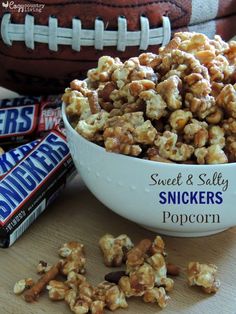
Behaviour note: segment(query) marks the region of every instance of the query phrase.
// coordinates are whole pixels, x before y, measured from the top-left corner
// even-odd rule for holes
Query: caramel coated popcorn
[[[114,271],[103,276],[105,280],[95,285],[89,282],[85,273],[85,256],[84,245],[76,241],[67,242],[62,245],[58,252],[61,259],[51,266],[46,261],[40,261],[36,269],[40,278],[35,282],[30,278],[20,280],[15,284],[13,289],[14,293],[18,295],[23,294],[25,301],[31,303],[37,301],[43,291],[47,289],[49,299],[54,302],[63,301],[67,304],[72,313],[79,314],[104,314],[106,309],[113,311],[120,309],[126,309],[128,306],[128,299],[131,297],[141,298],[146,303],[153,303],[158,305],[162,309],[166,307],[170,298],[169,293],[174,289],[174,280],[168,276],[179,276],[180,272],[180,268],[175,264],[166,262],[165,244],[161,236],[157,235],[153,241],[147,238],[143,239],[134,245],[128,235],[122,234],[116,237],[110,234],[106,234],[99,239],[99,245],[102,252],[106,267],[120,267],[124,265],[123,270]],[[198,262],[190,262],[187,268],[187,278],[189,286],[199,285],[203,291],[208,294],[217,292],[220,286],[220,282],[216,277],[217,267],[212,264],[201,264]],[[68,264],[74,266],[69,268]]]
[[[166,254],[164,250],[165,246],[163,239],[158,235],[153,241],[146,239],[141,240],[138,244],[130,249],[127,253],[127,257],[125,262],[126,266],[126,271],[120,271],[108,274],[105,278],[109,279],[114,283],[118,283],[119,288],[127,298],[134,297],[142,297],[145,302],[156,303],[162,308],[166,307],[169,297],[166,293],[173,289],[174,281],[170,278],[167,277],[167,265],[165,259]],[[109,239],[106,240],[106,235],[101,238],[102,242],[106,241],[109,245]],[[174,267],[174,273],[176,276],[176,268],[172,264],[172,273]]]
[[[235,82],[236,60],[236,42],[232,41],[228,44],[217,35],[213,40],[202,34],[185,32],[175,34],[173,39],[164,47],[160,48],[158,54],[148,53],[143,53],[138,57],[131,58],[123,63],[117,58],[104,56],[99,59],[97,68],[89,70],[87,81],[74,80],[66,90],[63,99],[66,105],[66,113],[72,125],[76,131],[87,139],[104,147],[108,151],[161,162],[167,162],[201,164],[207,164],[235,162],[235,145],[226,138],[235,134],[236,114],[236,86]]]
[[[188,278],[188,284],[191,286],[195,285],[200,286],[205,293],[213,293],[217,292],[220,286],[220,282],[216,277],[217,269],[216,265],[210,264],[201,264],[198,262],[190,262],[188,266],[187,272]]]
[[[104,261],[106,266],[120,266],[122,263],[126,258],[126,254],[125,253],[129,251],[133,246],[132,242],[128,236],[124,234],[119,236],[115,238],[110,234],[105,234],[99,241],[99,246],[102,252],[104,257]]]
[[[14,294],[20,295],[21,294],[27,289],[28,289],[33,286],[34,282],[32,278],[25,278],[27,279],[22,279],[16,282],[13,289]]]

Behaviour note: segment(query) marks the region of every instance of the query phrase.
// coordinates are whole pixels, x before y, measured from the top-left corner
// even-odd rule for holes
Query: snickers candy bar
[[[74,176],[76,172],[67,144],[65,136],[57,130],[52,130],[49,134],[42,139],[39,143],[30,150],[26,156],[20,161],[9,171],[5,175],[0,181],[0,247],[10,247],[21,235],[36,219],[59,194],[70,179]]]
[[[26,144],[25,144],[13,149],[9,150],[9,151],[2,154],[0,154],[0,178],[13,168],[14,166],[28,154],[40,141],[39,139]]]
[[[18,97],[14,98],[4,99],[0,100],[0,108],[5,107],[11,107],[27,105],[39,104],[43,99],[45,97],[41,96],[21,96],[23,97]]]
[[[41,101],[40,108],[39,117],[38,121],[37,134],[40,137],[44,136],[49,131],[53,129],[59,125],[61,120],[61,106],[62,104],[61,99],[61,95],[59,96],[48,96],[46,100],[42,102]]]
[[[26,101],[19,102],[21,98],[12,99],[10,103],[5,100],[0,101],[5,105],[0,106],[0,145],[8,145],[14,143],[24,143],[39,137],[45,136],[48,132],[54,128],[60,123],[61,117],[61,95],[59,96],[52,96],[42,97],[39,103],[36,98],[34,103],[32,99],[32,103]]]
[[[16,142],[20,143],[28,141],[32,139],[37,127],[38,113],[39,105],[33,104],[29,105],[20,106],[12,107],[8,107],[0,108],[0,145],[12,143]]]

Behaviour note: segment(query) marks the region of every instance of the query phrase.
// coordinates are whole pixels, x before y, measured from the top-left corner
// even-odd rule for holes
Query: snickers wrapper
[[[60,193],[67,183],[74,176],[76,172],[67,144],[65,136],[57,130],[52,130],[48,135],[36,143],[18,163],[0,179],[0,247],[6,248],[12,245],[22,234]]]
[[[45,136],[48,132],[56,127],[59,123],[61,119],[61,96],[48,96],[47,98],[40,96],[42,97],[23,98],[5,99],[0,101],[0,144],[1,146],[18,144],[17,145],[25,143],[39,137]]]
[[[13,107],[18,106],[29,105],[38,104],[46,97],[42,96],[19,96],[21,97],[11,98],[8,99],[8,98],[0,100],[0,108],[9,107]],[[51,97],[50,99],[53,97],[51,96],[49,97]]]
[[[23,145],[22,145],[16,148],[14,148],[0,155],[0,178],[13,168],[13,167],[27,155],[40,141],[40,139],[39,139]]]

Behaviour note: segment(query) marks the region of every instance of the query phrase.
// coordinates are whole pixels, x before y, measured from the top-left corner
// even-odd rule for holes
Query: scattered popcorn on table
[[[178,276],[180,273],[180,268],[174,264],[166,262],[165,244],[161,236],[156,236],[154,240],[146,239],[142,240],[134,246],[131,240],[126,234],[122,234],[116,237],[110,234],[106,234],[99,239],[99,245],[103,255],[105,265],[109,267],[119,267],[125,264],[125,270],[119,270],[105,275],[105,280],[94,286],[88,282],[85,273],[85,258],[84,245],[78,242],[74,241],[69,242],[62,245],[58,252],[61,259],[51,267],[44,261],[40,261],[37,267],[37,272],[41,277],[35,282],[30,278],[21,280],[16,283],[13,290],[15,294],[23,294],[25,301],[31,303],[37,300],[42,292],[47,288],[49,299],[53,301],[60,301],[64,300],[68,305],[71,311],[76,314],[83,314],[87,313],[96,314],[104,314],[105,309],[112,311],[119,309],[124,309],[128,307],[127,299],[131,297],[141,297],[145,303],[155,303],[161,308],[165,308],[170,298],[167,293],[173,290],[174,284],[174,280],[167,276]],[[191,262],[188,266],[187,273],[189,286],[199,285],[205,293],[214,293],[220,288],[220,282],[216,277],[217,267],[212,264],[201,264],[197,262]],[[68,263],[74,267],[64,268]],[[80,273],[81,269],[78,265],[82,266],[83,274]]]

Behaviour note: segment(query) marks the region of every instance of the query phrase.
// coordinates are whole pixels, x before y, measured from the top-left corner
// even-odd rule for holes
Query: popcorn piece
[[[207,142],[209,137],[209,133],[206,128],[202,128],[196,132],[194,136],[194,147],[203,147],[205,146]]]
[[[164,256],[166,256],[165,248],[165,244],[161,236],[156,236],[153,242],[152,241],[152,245],[150,251],[152,254],[159,253],[163,255]]]
[[[80,92],[85,96],[87,96],[87,92],[89,91],[87,84],[88,83],[84,80],[80,80],[77,79],[73,80],[70,84],[70,88],[73,90]]]
[[[216,100],[218,106],[225,110],[228,116],[231,117],[236,118],[236,91],[233,85],[229,84],[227,84],[222,90]]]
[[[128,59],[130,60],[125,61],[123,65],[115,70],[112,75],[112,80],[117,83],[118,88],[121,88],[129,82],[137,80],[149,79],[150,80],[156,82],[157,78],[152,68],[150,67],[140,65],[139,61],[140,60],[136,57],[132,58]]]
[[[133,289],[132,290],[131,285],[130,278],[127,276],[122,276],[120,279],[118,284],[120,289],[124,292],[125,296],[129,298],[129,297],[136,296],[141,296],[143,295],[143,291],[139,292],[139,293]]]
[[[224,52],[224,54],[227,58],[231,64],[235,64],[236,62],[236,41],[232,40],[231,40],[228,45],[228,50],[227,48]]]
[[[47,290],[49,291],[49,298],[54,301],[57,301],[64,300],[66,292],[69,289],[63,282],[55,280],[51,280],[47,286]]]
[[[59,254],[60,256],[65,258],[66,259],[62,261],[62,266],[61,271],[64,275],[68,275],[70,272],[74,271],[77,273],[81,273],[82,275],[85,271],[85,268],[84,268],[86,260],[85,258],[84,247],[83,245],[77,242],[73,241],[71,242],[65,243],[59,250]]]
[[[100,112],[90,115],[89,117],[84,120],[80,120],[75,128],[78,133],[89,140],[93,140],[96,141],[97,139],[96,135],[102,130],[103,130],[105,124],[109,116],[109,114],[108,113],[104,111],[100,111]]]
[[[82,280],[80,284],[78,284],[77,289],[73,288],[69,290],[66,291],[65,295],[65,299],[66,303],[70,306],[71,311],[75,313],[88,313],[93,303],[93,311],[94,311],[96,307],[94,307],[93,301],[94,289],[86,280]],[[96,313],[99,314],[99,312]]]
[[[72,254],[72,252],[76,251],[80,252],[84,252],[84,245],[80,243],[75,241],[70,241],[72,242],[64,243],[62,246],[58,251],[59,256],[65,258]]]
[[[195,96],[203,97],[208,95],[211,91],[211,88],[209,80],[204,78],[201,73],[192,73],[187,76],[184,79],[187,84],[187,87],[190,92]]]
[[[74,271],[70,271],[67,276],[67,279],[65,283],[68,287],[72,289],[77,290],[81,283],[85,282],[86,281],[86,277],[81,274],[78,274],[78,273]]]
[[[199,51],[198,51],[194,54],[196,58],[201,62],[199,63],[206,65],[207,67],[207,64],[213,60],[216,56],[214,51],[208,50],[201,50]]]
[[[155,63],[160,63],[161,61],[161,60],[156,54],[150,53],[144,53],[140,54],[138,58],[139,58],[139,61],[141,65],[150,66],[153,68],[157,65],[159,65]],[[158,62],[157,60],[158,58]]]
[[[84,314],[89,312],[89,307],[88,303],[82,300],[78,299],[76,299],[75,303],[71,309],[75,314]]]
[[[89,308],[92,302],[94,291],[94,289],[91,284],[86,281],[83,281],[79,286],[78,292],[78,296],[77,301],[79,300],[87,303]]]
[[[189,145],[179,142],[177,144],[177,140],[178,136],[174,133],[167,131],[165,131],[162,136],[158,136],[154,143],[159,150],[160,156],[175,161],[184,161],[188,160],[191,156],[193,154],[194,150],[193,146]]]
[[[191,286],[195,285],[200,286],[201,286],[203,291],[206,293],[213,293],[217,292],[220,286],[220,281],[216,278],[217,268],[215,265],[211,264],[201,264],[198,262],[190,262],[187,269],[188,283]]]
[[[69,255],[64,263],[62,268],[62,272],[64,275],[68,275],[71,271],[74,271],[78,273],[83,274],[85,273],[85,267],[84,269],[85,263],[85,258],[82,252],[75,251],[70,255]]]
[[[227,135],[235,135],[236,133],[236,119],[230,118],[228,119],[223,121],[223,122],[222,126],[224,130]]]
[[[143,79],[144,80],[140,80],[132,81],[128,86],[129,90],[131,94],[131,95],[135,96],[139,96],[139,94],[143,91],[153,89],[155,88],[155,83],[149,80]]]
[[[63,97],[63,101],[66,102],[67,106],[66,107],[66,112],[69,117],[76,115],[79,117],[86,112],[89,116],[91,113],[89,105],[88,98],[83,96],[83,94],[77,91],[72,91],[74,90],[67,89],[66,92]]]
[[[139,66],[139,63],[138,58],[134,58],[127,60],[122,66],[116,69],[112,75],[112,80],[116,83],[119,88],[123,87],[125,84],[129,82],[129,80],[128,78],[132,70],[134,70],[135,67]]]
[[[144,123],[143,112],[135,112],[133,113],[127,113],[121,116],[116,116],[108,119],[105,125],[105,130],[103,134],[105,147],[107,151],[118,153],[122,153],[124,154],[136,156],[140,154],[142,150],[140,146],[135,144],[134,134],[133,133],[136,128]]]
[[[178,109],[171,113],[170,118],[169,116],[169,121],[172,128],[173,129],[177,131],[181,131],[192,117],[192,113],[189,111],[185,111],[181,109]]]
[[[228,136],[226,139],[226,143],[225,150],[227,155],[230,162],[235,162],[236,160],[236,137],[235,135],[233,136]]]
[[[228,159],[225,153],[222,149],[220,145],[216,144],[212,145],[207,148],[203,147],[201,148],[197,148],[194,153],[197,158],[198,165],[199,164],[216,164],[227,163],[228,161]]]
[[[197,97],[190,93],[186,93],[185,99],[185,103],[186,107],[188,107],[195,117],[199,118],[200,119],[204,119],[209,115],[214,112],[215,112],[215,98],[209,95],[202,97],[197,96]]]
[[[214,145],[212,145],[207,148],[208,152],[208,154],[206,156],[206,163],[209,164],[216,164],[227,163],[228,161],[228,159],[226,155],[222,149],[221,149],[220,145],[216,144]]]
[[[94,297],[97,300],[104,302],[109,310],[113,311],[119,308],[127,308],[128,306],[125,296],[124,292],[116,285],[105,281],[101,283],[95,288]]]
[[[211,82],[211,89],[212,89],[211,94],[214,98],[218,98],[217,97],[220,93],[221,91],[224,87],[224,83],[220,82],[213,82],[215,81]]]
[[[224,113],[223,115],[223,110],[221,108],[217,107],[215,107],[214,110],[214,112],[210,114],[206,117],[206,121],[211,124],[218,124],[222,121],[223,117]]]
[[[27,289],[31,288],[34,284],[34,282],[32,278],[28,278],[26,279],[22,279],[16,282],[13,289],[14,294],[20,295],[21,294]]]
[[[168,291],[174,290],[173,289],[173,287],[174,283],[172,279],[168,278],[167,277],[167,269],[165,261],[163,255],[159,253],[156,253],[146,260],[152,267],[154,271],[155,277],[155,285],[160,286],[165,286],[165,290]]]
[[[120,266],[125,259],[126,258],[126,254],[125,253],[133,247],[133,243],[127,235],[123,234],[115,238],[111,235],[109,234],[105,234],[99,241],[99,245],[103,253],[105,265],[108,266]]]
[[[126,297],[139,296],[143,296],[145,292],[147,289],[151,289],[154,287],[155,279],[154,272],[151,266],[146,263],[145,263],[136,270],[130,272],[129,276],[124,276],[120,278],[119,285],[120,289],[123,291]]]
[[[207,123],[203,121],[199,121],[195,119],[191,119],[191,122],[187,124],[184,128],[184,139],[187,143],[191,143],[192,144],[196,147],[204,147],[206,144],[208,140],[208,134],[207,127],[208,127]]]
[[[105,303],[103,301],[97,300],[95,301],[93,301],[90,306],[90,310],[91,314],[102,314],[104,313],[103,309],[104,311]]]
[[[170,110],[174,110],[178,109],[182,107],[182,97],[180,93],[180,91],[182,87],[182,82],[178,76],[177,75],[173,75],[168,78],[156,86],[156,90],[162,97]]]
[[[106,150],[110,152],[125,154],[125,155],[138,156],[142,151],[141,147],[138,145],[134,145],[134,140],[132,134],[127,130],[122,129],[122,127],[116,127],[114,128],[109,128],[105,129],[104,134],[104,142]]]
[[[119,308],[127,308],[128,306],[127,302],[126,301],[124,292],[116,285],[115,285],[113,286],[112,286],[106,291],[105,296],[105,300],[106,306],[109,310],[113,311]]]
[[[144,91],[139,94],[140,98],[144,100],[146,103],[146,116],[152,120],[157,119],[155,120],[159,120],[161,117],[166,115],[166,110],[167,104],[159,94],[153,90],[147,90],[149,91]]]
[[[99,58],[98,63],[98,67],[94,69],[89,70],[87,75],[90,81],[93,82],[97,81],[106,82],[111,80],[111,76],[114,70],[120,67],[122,64],[119,58],[114,58],[107,56],[103,56]]]
[[[153,303],[157,302],[157,303],[162,309],[166,307],[167,305],[167,301],[171,298],[167,296],[164,288],[162,287],[159,288],[155,287],[152,289],[147,290],[144,294],[143,299],[146,303]]]
[[[233,67],[230,67],[228,60],[222,55],[218,55],[213,59],[206,65],[209,71],[211,81],[222,82],[226,82],[229,78],[231,75],[233,71]]]
[[[154,140],[157,134],[157,131],[153,126],[150,121],[151,120],[146,120],[143,124],[137,127],[136,128],[134,131],[134,140],[138,143],[149,145],[154,143]]]
[[[5,152],[3,148],[1,146],[0,148],[0,155],[1,155]]]
[[[65,294],[65,299],[64,297],[65,302],[69,305],[70,309],[73,311],[74,306],[76,302],[77,294],[77,290],[75,289],[70,289],[66,291]]]
[[[211,126],[208,133],[209,135],[209,141],[210,145],[214,145],[218,144],[222,149],[225,145],[224,129],[219,126]]]
[[[129,276],[130,286],[132,290],[133,295],[136,296],[140,296],[144,294],[144,293],[147,289],[151,289],[154,287],[155,281],[155,276],[153,268],[147,263],[143,263],[143,265],[142,265],[135,270],[131,271],[130,270]]]
[[[206,147],[202,147],[200,148],[196,148],[194,152],[194,156],[195,155],[197,159],[197,163],[200,164],[205,164],[206,162],[206,157],[208,154],[208,149]]]
[[[131,73],[130,76],[130,80],[131,82],[137,80],[148,80],[153,82],[156,83],[158,79],[157,74],[153,71],[152,67],[148,66],[144,66],[140,65],[140,66],[135,68]]]

